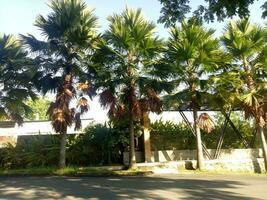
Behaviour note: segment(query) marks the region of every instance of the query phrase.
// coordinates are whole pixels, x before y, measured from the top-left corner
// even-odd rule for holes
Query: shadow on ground
[[[241,194],[240,189],[250,187],[244,183],[247,181],[225,180],[219,180],[215,179],[205,180],[207,178],[188,178],[181,176],[175,178],[171,177],[104,177],[0,177],[0,199],[74,199],[187,199],[196,200],[235,199],[244,200],[255,199],[257,198],[247,197]],[[267,179],[264,179],[265,184],[267,183]]]

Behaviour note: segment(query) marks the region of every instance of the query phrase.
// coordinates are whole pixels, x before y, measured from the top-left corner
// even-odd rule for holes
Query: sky
[[[0,0],[0,34],[11,34],[15,35],[20,34],[25,34],[29,33],[40,39],[41,38],[41,32],[34,25],[34,21],[39,14],[46,16],[51,11],[48,5],[47,5],[49,1],[45,0]],[[126,6],[134,8],[142,8],[145,17],[150,20],[156,23],[160,15],[161,6],[158,0],[85,0],[86,4],[91,8],[95,8],[95,14],[98,18],[100,27],[98,31],[103,32],[108,26],[108,21],[105,19],[114,12],[121,12]],[[106,111],[103,110],[98,103],[97,99],[95,99],[91,104],[91,109],[85,118],[92,117],[97,121],[103,121],[107,119],[106,115]],[[266,0],[259,0],[250,7],[251,14],[250,21],[263,25],[266,21],[261,18],[261,11],[260,7]],[[226,22],[218,23],[219,22],[206,24],[207,27],[215,29],[217,38],[222,33],[224,25],[229,21],[227,19]],[[168,36],[168,30],[161,24],[157,24],[157,31],[160,37],[167,38]],[[174,121],[178,114],[170,113],[166,113],[161,116],[152,115],[154,119],[159,119],[160,117],[169,116]],[[196,7],[196,4],[203,0],[192,0],[192,8]]]

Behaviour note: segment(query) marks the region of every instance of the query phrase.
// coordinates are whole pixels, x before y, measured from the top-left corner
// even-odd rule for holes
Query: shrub
[[[151,124],[151,146],[152,150],[161,150],[180,149],[178,150],[187,149],[195,149],[196,147],[195,138],[185,123],[181,123],[177,124],[169,121],[164,122],[162,121],[157,121]],[[232,114],[231,118],[236,127],[242,135],[245,140],[249,143],[253,136],[253,125],[248,121],[243,118],[242,113],[236,112]],[[213,149],[216,148],[217,142],[220,135],[224,118],[221,114],[217,114],[215,118],[216,125],[214,130],[208,134],[202,131],[202,141],[206,144],[207,148]],[[237,135],[229,124],[226,129],[223,143],[222,148],[244,148],[243,144]],[[254,147],[259,147],[260,143],[257,139]]]
[[[97,125],[92,125],[85,128],[84,133],[79,135],[76,137],[69,137],[68,146],[67,157],[68,163],[75,165],[98,165],[116,163],[122,163],[122,152],[124,149],[124,145],[126,141],[125,137],[114,129],[113,129],[106,125],[96,124]]]
[[[19,136],[17,142],[16,146],[9,144],[5,148],[1,149],[0,160],[0,166],[4,168],[29,167],[42,166],[54,166],[57,161],[59,152],[58,148],[59,144],[58,136],[52,135],[37,135],[35,136]]]

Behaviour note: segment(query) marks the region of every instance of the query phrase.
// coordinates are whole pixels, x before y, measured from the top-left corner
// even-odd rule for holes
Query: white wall
[[[50,121],[26,121],[21,125],[23,126],[18,126],[16,123],[15,127],[11,128],[0,128],[0,136],[10,136],[25,135],[29,135],[48,134],[56,134],[52,128],[51,123]],[[82,128],[84,128],[87,126],[91,123],[93,123],[93,119],[82,119]],[[68,128],[68,134],[72,134],[79,133],[82,131],[74,131],[74,126]]]

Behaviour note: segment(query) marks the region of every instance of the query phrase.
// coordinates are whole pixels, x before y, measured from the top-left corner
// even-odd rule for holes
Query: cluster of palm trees
[[[88,99],[98,94],[101,105],[109,110],[108,114],[110,118],[122,119],[128,126],[130,137],[130,167],[134,167],[135,163],[134,140],[135,122],[140,121],[147,112],[154,112],[159,113],[164,109],[173,108],[178,109],[182,107],[193,111],[194,123],[194,130],[197,137],[198,166],[200,170],[204,168],[200,129],[211,131],[210,117],[205,114],[198,116],[198,112],[204,107],[220,110],[224,113],[234,109],[243,110],[247,118],[252,117],[261,134],[266,170],[267,168],[267,150],[264,132],[267,121],[267,33],[265,28],[251,23],[246,19],[230,22],[225,29],[221,39],[215,39],[214,30],[205,28],[198,20],[192,18],[184,21],[178,26],[170,29],[170,36],[166,42],[157,36],[155,24],[145,19],[140,9],[133,9],[127,8],[120,14],[113,14],[108,18],[109,28],[102,34],[97,33],[97,19],[92,10],[88,9],[84,3],[78,0],[54,0],[49,3],[52,11],[47,17],[39,16],[34,24],[42,31],[45,40],[39,40],[31,35],[21,35],[20,39],[16,40],[11,36],[0,36],[0,118],[16,120],[21,122],[23,113],[28,112],[29,108],[24,103],[27,98],[36,98],[37,92],[44,94],[51,91],[56,94],[55,101],[51,103],[47,113],[52,121],[52,126],[61,136],[61,142],[59,167],[65,167],[65,156],[67,127],[74,123],[77,129],[81,127],[80,116],[88,110]],[[75,99],[78,106],[72,106]]]

